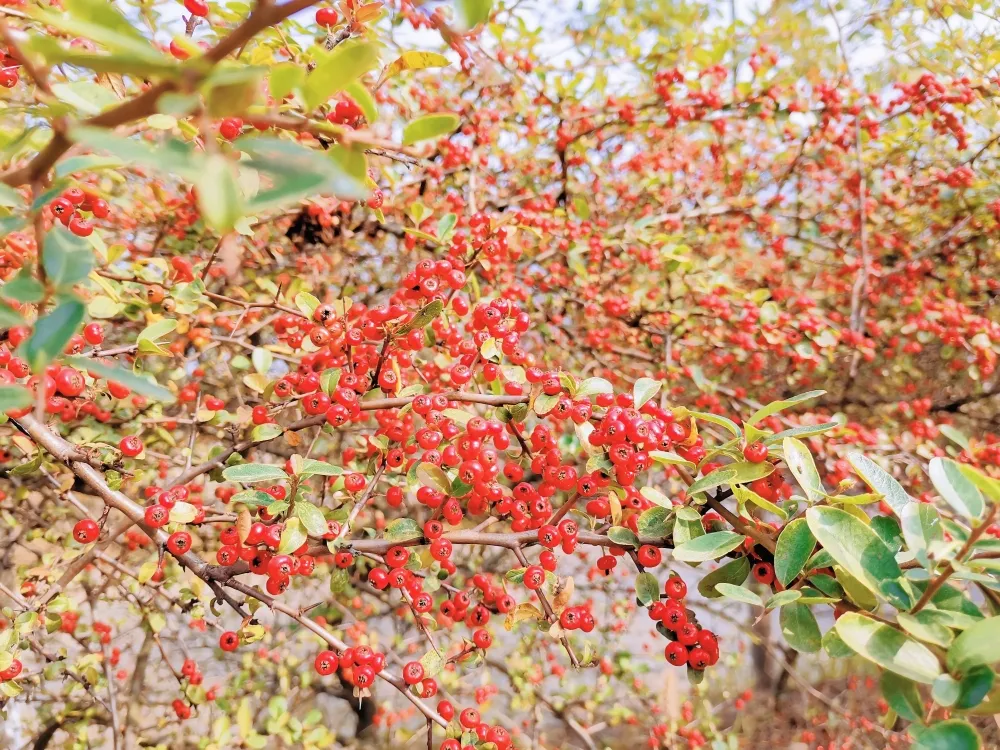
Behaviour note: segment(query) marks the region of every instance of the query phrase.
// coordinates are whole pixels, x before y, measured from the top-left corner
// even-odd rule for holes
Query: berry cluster
[[[374,682],[376,676],[384,670],[386,663],[385,655],[365,645],[349,647],[339,653],[329,650],[321,651],[314,660],[314,667],[317,673],[323,676],[332,674],[339,669],[342,679],[359,690],[364,690],[370,688]]]
[[[490,725],[482,721],[479,711],[470,707],[462,710],[458,716],[459,724],[462,730],[475,732],[479,742],[492,742],[498,750],[509,750],[512,746],[512,740],[508,731],[500,726]],[[455,708],[449,701],[441,700],[437,707],[438,713],[444,718],[450,722],[455,718]],[[439,750],[465,750],[457,738],[450,738],[443,741],[439,746]]]
[[[665,659],[674,666],[688,665],[692,669],[700,671],[715,664],[719,658],[718,638],[713,632],[698,625],[691,610],[685,608],[684,603],[688,588],[682,578],[673,574],[665,583],[666,598],[655,602],[648,608],[650,618],[657,621],[657,630],[671,641],[665,648]]]
[[[93,219],[106,219],[110,214],[110,206],[105,200],[94,194],[77,187],[73,187],[66,190],[49,205],[50,214],[65,226],[75,235],[83,238],[93,233],[94,226],[92,222],[82,217],[80,212],[89,213]]]

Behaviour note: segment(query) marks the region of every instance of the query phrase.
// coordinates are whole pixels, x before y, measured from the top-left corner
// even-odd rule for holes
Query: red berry
[[[90,222],[78,216],[74,216],[70,221],[68,227],[73,234],[80,237],[86,237],[93,233],[93,224]]]
[[[410,661],[403,668],[403,678],[407,685],[413,685],[423,680],[425,672],[422,664],[418,661]]]
[[[493,640],[489,632],[483,629],[478,629],[473,634],[473,642],[477,648],[485,650],[489,648]]]
[[[688,649],[679,642],[670,642],[665,649],[665,655],[667,662],[675,666],[681,666],[688,662]]]
[[[328,650],[324,650],[317,655],[314,662],[314,667],[317,673],[323,676],[331,674],[339,667],[339,661],[337,655],[332,651]]]
[[[756,580],[763,584],[770,585],[774,580],[774,568],[770,563],[764,562],[760,562],[755,565],[753,569],[753,573]]]
[[[15,658],[7,668],[0,672],[0,681],[7,681],[16,679],[19,674],[21,673],[23,666],[21,661]]]
[[[316,23],[320,26],[325,27],[331,27],[336,25],[339,19],[337,12],[333,8],[326,7],[318,9],[315,16]]]
[[[177,531],[170,535],[166,545],[168,550],[176,556],[187,552],[191,549],[192,539],[190,533],[183,531]]]
[[[185,0],[184,5],[185,9],[194,16],[201,17],[206,17],[208,14],[208,4],[203,0]]]
[[[146,524],[154,528],[159,528],[165,525],[169,519],[169,510],[163,505],[157,503],[146,508],[144,515],[144,519]]]
[[[640,564],[644,567],[656,567],[662,562],[662,554],[659,548],[649,545],[642,545],[637,552],[637,556]]]
[[[667,581],[665,585],[665,592],[671,599],[678,600],[683,599],[687,593],[687,586],[680,576],[672,575]]]
[[[128,457],[135,457],[139,455],[143,452],[144,446],[142,440],[137,436],[129,436],[123,437],[119,443],[119,448],[124,455]]]
[[[220,647],[223,651],[230,652],[235,651],[239,645],[239,637],[237,633],[232,631],[225,631],[220,637]]]
[[[64,396],[72,398],[80,395],[83,391],[85,387],[85,382],[83,374],[74,368],[70,367],[61,367],[55,378],[57,390]]]
[[[219,134],[226,140],[231,141],[235,139],[241,134],[243,126],[243,122],[240,118],[230,117],[222,120],[219,126]]]
[[[93,346],[98,346],[104,341],[104,330],[100,323],[92,322],[84,326],[83,333],[84,339]]]
[[[100,532],[97,522],[91,519],[84,519],[77,522],[73,529],[73,536],[76,541],[82,544],[87,544],[96,540]]]
[[[17,70],[13,68],[4,68],[0,70],[0,86],[10,89],[16,86],[19,81],[19,76]]]
[[[760,463],[766,460],[768,453],[768,448],[762,442],[758,441],[746,445],[743,449],[743,454],[745,459],[750,462],[756,463]]]

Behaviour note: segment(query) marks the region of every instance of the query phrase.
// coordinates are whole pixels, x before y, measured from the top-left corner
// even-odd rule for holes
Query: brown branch
[[[941,571],[935,579],[931,581],[917,602],[911,610],[909,614],[915,614],[923,609],[927,605],[955,571],[954,566],[951,561],[947,561]],[[977,526],[971,530],[968,538],[954,559],[960,561],[968,554],[976,542],[986,531],[993,521],[1000,509],[1000,505],[992,504],[985,519]]]
[[[292,0],[279,6],[263,2],[257,5],[246,19],[198,60],[192,60],[192,66],[185,77],[160,82],[130,100],[83,121],[82,125],[90,127],[114,128],[147,117],[156,112],[159,99],[164,95],[179,89],[182,85],[193,88],[209,74],[214,65],[242,47],[263,30],[315,4],[319,0]],[[28,163],[0,175],[0,181],[13,187],[32,182],[47,174],[55,164],[73,145],[70,139],[63,133],[56,130],[47,145]],[[199,61],[209,64],[198,67]]]

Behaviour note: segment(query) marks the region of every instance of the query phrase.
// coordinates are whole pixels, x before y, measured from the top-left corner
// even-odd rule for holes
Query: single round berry
[[[185,0],[184,5],[185,9],[194,16],[201,17],[206,17],[208,14],[208,6],[205,0]]]
[[[665,592],[670,599],[678,600],[683,599],[687,593],[687,586],[680,576],[672,575],[667,581],[665,585]]]
[[[104,342],[104,330],[100,323],[92,322],[84,326],[83,335],[87,343],[93,346],[97,346]]]
[[[98,538],[100,531],[97,522],[91,519],[84,519],[77,522],[73,529],[73,536],[75,540],[81,544],[87,544],[93,542]]]
[[[177,531],[170,535],[167,541],[167,549],[174,555],[182,555],[190,550],[192,542],[191,534],[185,531]]]
[[[769,585],[774,581],[774,568],[770,563],[764,562],[760,562],[755,565],[753,569],[753,574],[756,580],[762,584]]]
[[[128,457],[135,457],[139,455],[143,452],[144,446],[142,440],[136,435],[123,437],[119,443],[119,448],[123,454]]]
[[[8,681],[16,679],[23,669],[23,665],[21,661],[15,658],[8,667],[0,672],[0,681]]]
[[[328,650],[324,650],[317,655],[314,662],[314,667],[317,673],[323,676],[331,674],[338,668],[339,662],[337,655],[332,651]]]
[[[165,525],[169,520],[169,509],[161,504],[154,504],[146,508],[144,515],[145,523],[151,527],[155,528],[159,528]],[[224,549],[220,547],[220,552]]]
[[[766,460],[768,453],[768,447],[759,441],[747,444],[743,449],[743,455],[746,460],[753,463],[760,463]]]
[[[219,645],[222,650],[228,652],[235,651],[239,645],[239,637],[237,633],[232,631],[225,631],[220,637]]]
[[[336,25],[339,19],[339,17],[335,9],[327,7],[318,9],[315,16],[316,24],[323,27],[331,27]]]
[[[637,552],[637,557],[640,564],[644,567],[656,567],[662,562],[662,554],[659,548],[649,545],[642,545]]]
[[[403,678],[407,685],[414,685],[424,679],[425,671],[423,665],[418,661],[410,661],[403,668]]]

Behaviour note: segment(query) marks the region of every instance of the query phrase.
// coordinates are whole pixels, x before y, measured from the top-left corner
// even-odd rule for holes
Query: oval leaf
[[[846,645],[865,658],[901,676],[919,683],[932,684],[941,673],[941,667],[934,653],[925,646],[894,628],[854,612],[847,612],[838,619],[835,626],[836,631]]]
[[[746,538],[742,535],[727,531],[719,531],[697,537],[681,545],[674,550],[673,555],[675,559],[687,562],[699,562],[708,560],[717,559],[740,546]]]

